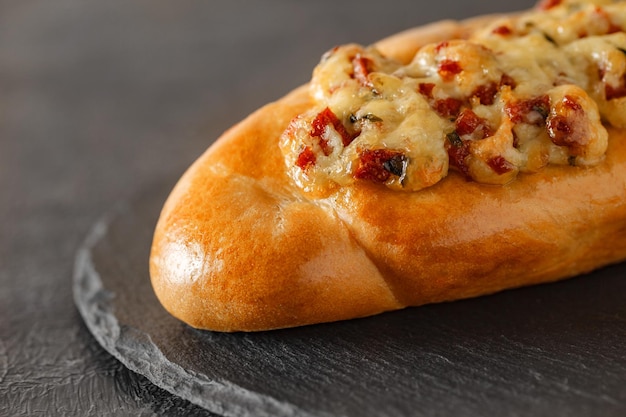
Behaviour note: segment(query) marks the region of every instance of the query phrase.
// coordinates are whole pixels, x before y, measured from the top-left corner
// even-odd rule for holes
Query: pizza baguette
[[[446,21],[401,33],[368,48],[351,45],[333,49],[322,60],[311,83],[264,107],[228,131],[187,170],[166,201],[155,231],[150,260],[151,283],[159,300],[172,315],[194,327],[219,331],[257,331],[357,318],[406,307],[478,296],[513,288],[569,278],[626,259],[626,116],[626,34],[626,13],[623,2],[597,1],[544,1],[536,10],[517,16],[491,16],[460,22]],[[518,47],[528,41],[539,54],[529,62]],[[501,46],[519,55],[490,54]],[[561,28],[549,26],[558,19]],[[565,59],[555,55],[564,49]]]

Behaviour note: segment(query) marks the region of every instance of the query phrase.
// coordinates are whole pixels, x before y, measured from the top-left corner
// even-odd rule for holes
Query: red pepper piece
[[[384,183],[393,175],[401,177],[404,173],[404,165],[406,161],[406,157],[403,152],[385,149],[367,149],[362,151],[359,157],[359,164],[354,173],[354,178],[359,179],[367,180],[375,182]]]
[[[488,124],[486,119],[480,117],[470,109],[464,109],[455,122],[456,133],[460,136],[464,136],[473,135],[472,139],[483,139],[492,135],[492,132]]]
[[[320,144],[326,155],[330,154],[333,149],[324,149],[325,145],[328,148],[327,140],[323,137],[326,127],[330,125],[341,136],[343,145],[348,146],[353,141],[356,136],[350,134],[342,123],[329,107],[327,107],[318,114],[312,122],[312,129],[310,133],[312,137],[320,138]],[[326,141],[326,145],[322,144]]]
[[[310,167],[315,165],[316,160],[316,156],[310,147],[306,146],[300,153],[297,159],[295,164],[301,169],[305,171]]]
[[[442,79],[446,81],[450,81],[454,76],[462,72],[463,70],[459,62],[454,60],[444,59],[440,62],[438,72]]]
[[[499,156],[488,159],[487,163],[491,169],[499,175],[507,173],[511,171],[515,168],[513,164],[500,155]]]

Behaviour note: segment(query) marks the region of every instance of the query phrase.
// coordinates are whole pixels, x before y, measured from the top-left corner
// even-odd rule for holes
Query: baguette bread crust
[[[611,129],[606,161],[592,168],[549,166],[534,175],[523,175],[506,186],[491,186],[468,181],[453,172],[435,186],[413,193],[396,192],[372,183],[358,182],[322,199],[312,199],[303,194],[287,175],[277,140],[292,118],[313,106],[305,85],[276,102],[262,108],[228,131],[191,166],[174,188],[163,209],[155,231],[150,261],[150,271],[153,288],[162,305],[174,316],[196,328],[224,331],[257,331],[356,318],[405,307],[478,296],[517,287],[567,278],[626,259],[626,132]],[[463,37],[496,16],[489,16],[462,22],[445,21],[398,34],[375,45],[385,54],[407,63],[422,44]]]

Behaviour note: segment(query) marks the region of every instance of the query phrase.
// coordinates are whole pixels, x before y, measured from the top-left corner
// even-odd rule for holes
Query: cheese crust
[[[400,192],[373,181],[353,181],[318,195],[306,191],[289,175],[279,140],[294,118],[310,110],[316,105],[306,85],[277,101],[262,108],[228,131],[191,166],[175,187],[164,206],[155,231],[150,259],[150,274],[155,293],[166,310],[192,327],[220,331],[257,331],[357,318],[406,307],[478,296],[512,288],[569,278],[626,259],[626,132],[609,126],[604,159],[592,166],[546,165],[535,173],[521,176],[505,185],[491,185],[469,180],[456,171],[416,192]],[[400,33],[375,45],[385,56],[407,63],[424,44],[464,38],[503,16],[490,16],[461,22],[446,21]]]
[[[568,0],[511,17],[496,19],[467,38],[425,44],[408,63],[385,56],[375,48],[351,44],[333,48],[325,54],[313,73],[309,89],[315,105],[294,119],[281,137],[280,144],[290,177],[305,191],[318,197],[355,181],[375,181],[395,190],[413,192],[433,185],[445,178],[452,168],[474,181],[489,184],[505,184],[516,179],[519,174],[534,173],[549,164],[590,166],[601,162],[605,156],[608,134],[602,122],[617,127],[626,127],[626,35],[626,2]]]

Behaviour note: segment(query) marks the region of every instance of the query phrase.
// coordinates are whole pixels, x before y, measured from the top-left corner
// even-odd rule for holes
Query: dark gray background
[[[503,12],[531,7],[533,1],[404,1],[400,0],[340,2],[336,1],[144,1],[18,0],[0,2],[0,415],[169,415],[206,415],[201,410],[166,393],[125,368],[100,348],[86,329],[72,302],[71,281],[75,252],[94,221],[119,201],[126,201],[156,183],[171,183],[221,132],[259,106],[278,97],[307,80],[322,52],[337,44],[354,41],[365,44],[407,28],[443,18],[461,18],[489,12]]]

